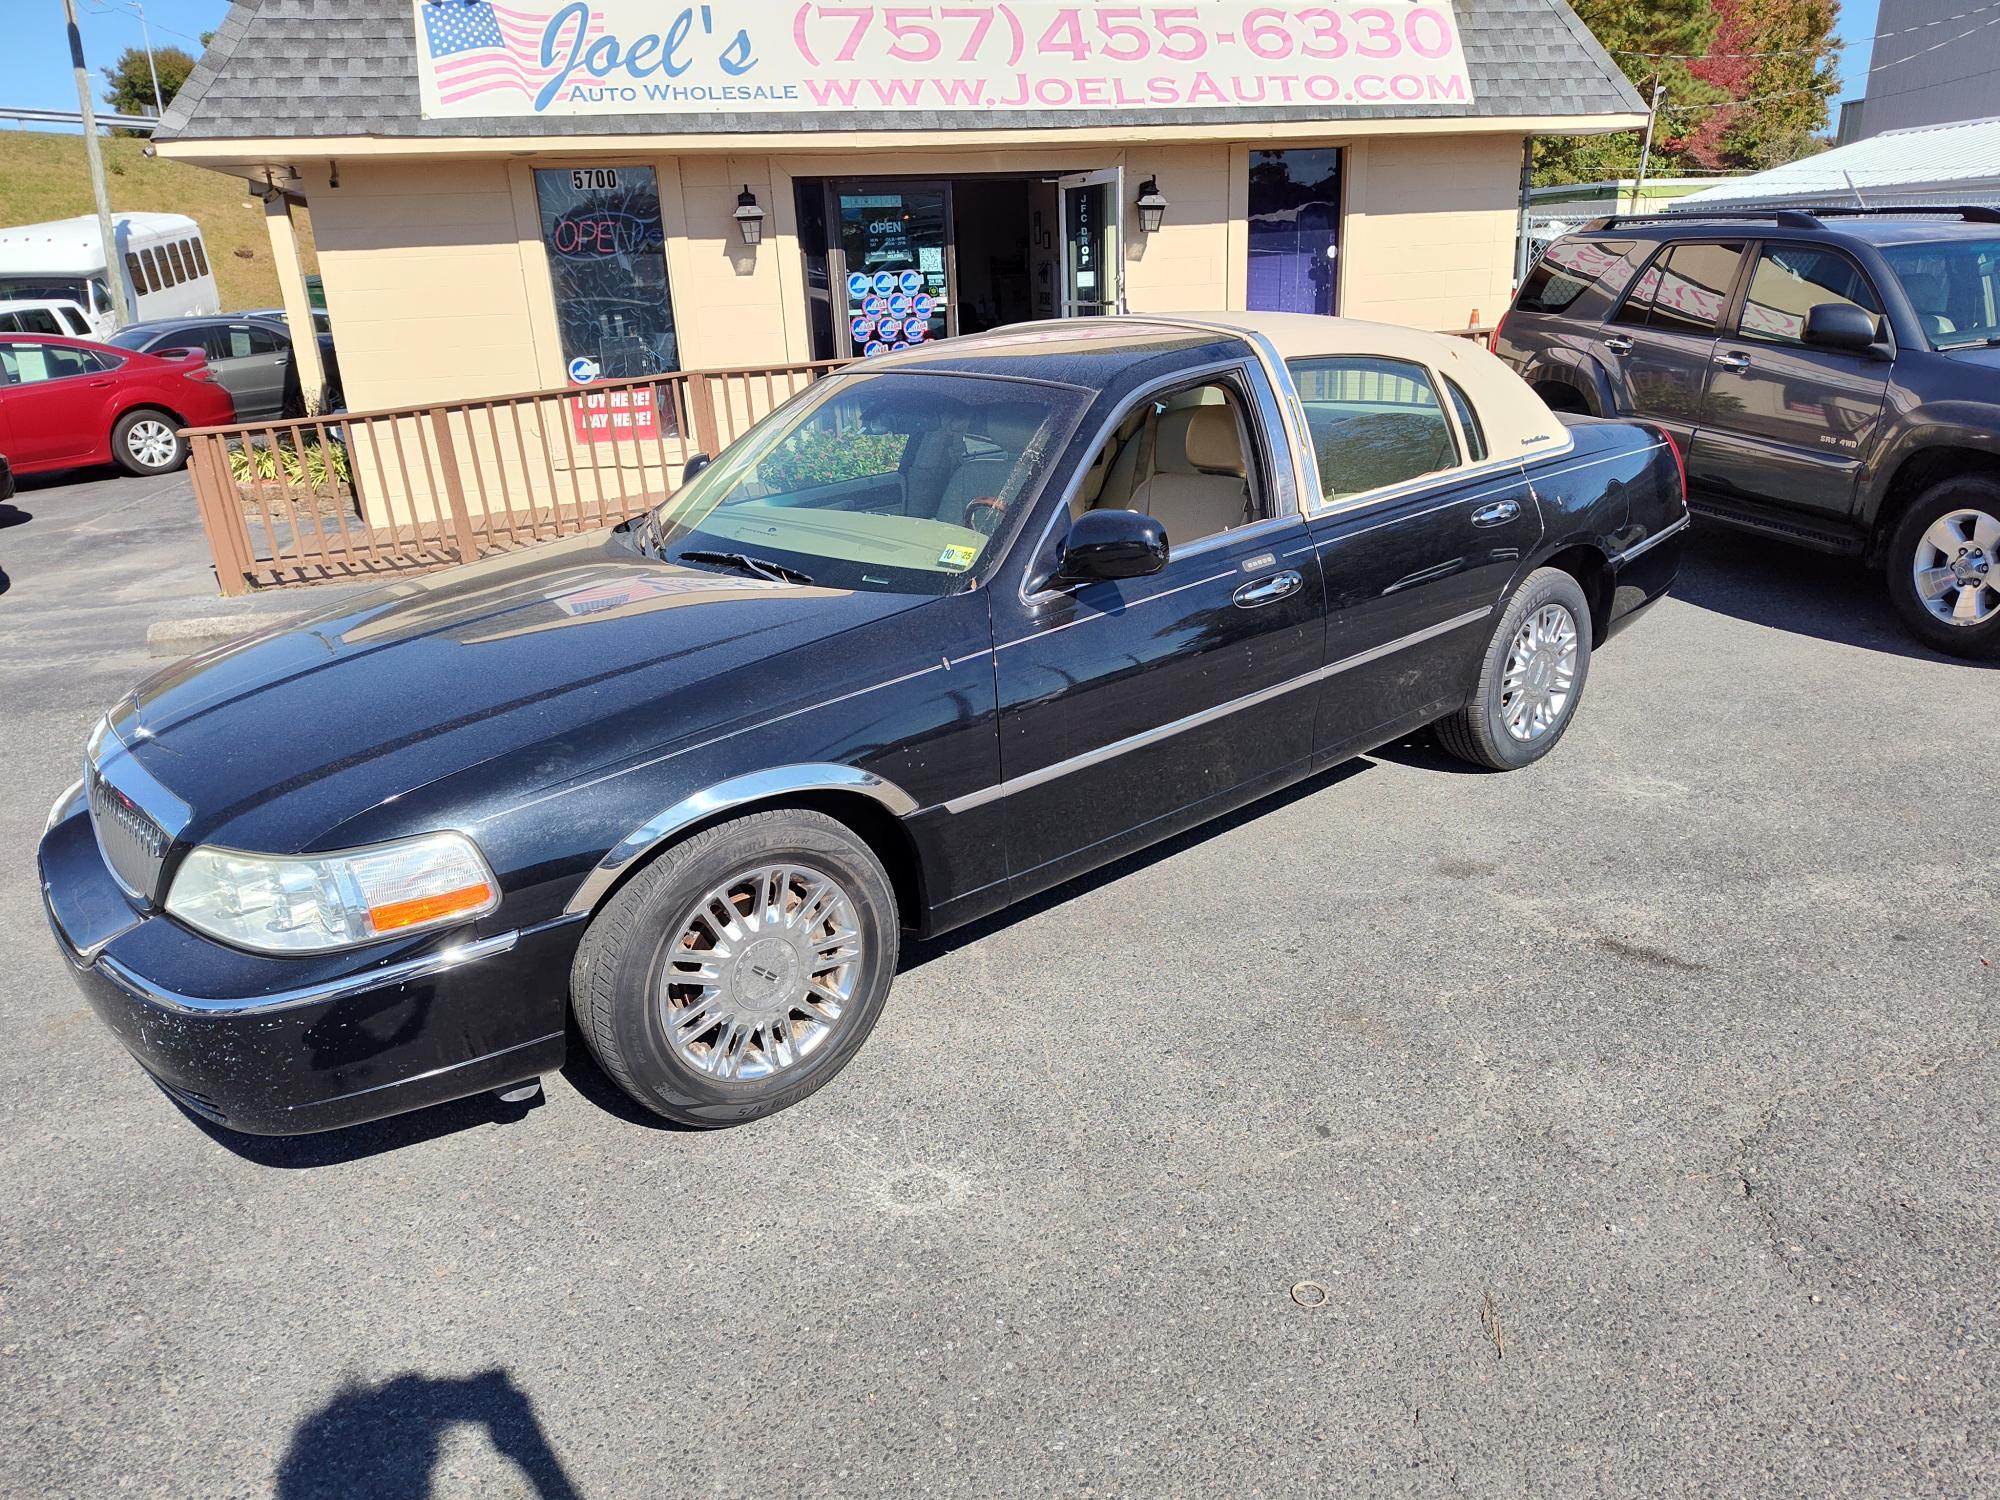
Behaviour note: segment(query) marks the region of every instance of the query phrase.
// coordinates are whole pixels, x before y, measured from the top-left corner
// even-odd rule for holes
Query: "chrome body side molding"
[[[1660,529],[1639,542],[1615,555],[1610,560],[1613,567],[1620,567],[1688,528],[1691,524],[1691,516],[1683,515],[1680,519]]]
[[[1027,773],[975,790],[940,804],[948,813],[962,813],[999,799],[1159,742],[1300,689],[1487,618],[1498,606],[1483,606],[1296,676]]]
[[[916,799],[886,779],[850,766],[834,764],[800,764],[762,770],[734,777],[685,797],[636,828],[611,849],[581,883],[564,908],[570,917],[591,912],[620,876],[638,860],[686,828],[717,813],[774,797],[819,791],[855,792],[873,799],[893,816],[903,817],[917,810]]]

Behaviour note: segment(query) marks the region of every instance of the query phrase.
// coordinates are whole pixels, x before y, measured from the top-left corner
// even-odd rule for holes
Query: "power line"
[[[1608,48],[1613,56],[1686,61],[1737,60],[1813,55],[1823,51],[1824,46],[1763,51],[1723,53],[1650,52]],[[1989,12],[2000,7],[2000,0],[1990,0],[1986,3],[1950,16],[1938,18],[1915,26],[1878,32],[1872,36],[1855,40],[1869,42],[1912,34]],[[1980,28],[1974,27],[1938,45],[1946,45]]]

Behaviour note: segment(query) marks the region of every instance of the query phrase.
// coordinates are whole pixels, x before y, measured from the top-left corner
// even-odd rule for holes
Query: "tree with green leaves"
[[[1642,98],[1650,99],[1655,80],[1661,83],[1663,106],[1716,103],[1728,97],[1726,91],[1694,75],[1689,60],[1707,54],[1721,19],[1709,0],[1572,0],[1572,8],[1622,69]],[[1535,182],[1540,185],[1630,177],[1637,169],[1641,143],[1638,133],[1621,133],[1605,136],[1546,138],[1537,141]],[[1654,143],[1654,169],[1673,166],[1673,151],[1665,137],[1674,116],[1665,113]]]
[[[195,59],[180,48],[168,47],[154,50],[150,69],[147,52],[139,48],[127,48],[113,65],[101,70],[108,85],[103,101],[119,113],[137,116],[155,114],[154,72],[156,68],[161,103],[169,105],[195,66]]]

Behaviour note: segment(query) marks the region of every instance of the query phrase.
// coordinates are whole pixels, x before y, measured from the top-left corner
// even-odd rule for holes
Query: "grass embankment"
[[[104,138],[103,145],[111,209],[115,212],[155,211],[188,214],[200,225],[224,311],[277,305],[282,301],[260,202],[248,195],[244,180],[183,163],[143,157],[137,138]],[[0,227],[62,219],[95,212],[82,135],[0,129]],[[310,227],[297,212],[307,272],[317,270],[311,251]]]

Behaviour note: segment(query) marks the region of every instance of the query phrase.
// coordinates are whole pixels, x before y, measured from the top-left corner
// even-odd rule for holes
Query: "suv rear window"
[[[1633,241],[1564,240],[1551,247],[1529,273],[1515,305],[1522,312],[1561,313],[1624,259]]]

